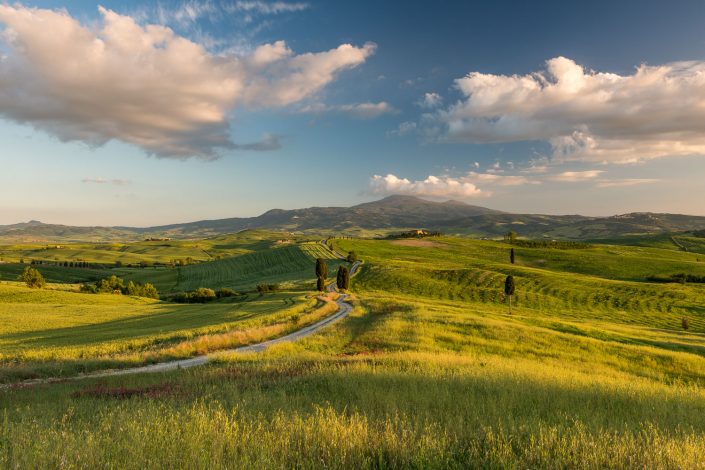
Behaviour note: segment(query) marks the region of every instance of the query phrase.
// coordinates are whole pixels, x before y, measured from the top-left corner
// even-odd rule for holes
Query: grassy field
[[[141,242],[123,245],[93,245],[84,249],[72,244],[51,251],[61,251],[60,262],[83,260],[95,265],[89,268],[68,267],[45,264],[35,266],[49,282],[62,283],[84,283],[115,275],[128,280],[154,284],[161,293],[189,291],[203,286],[214,289],[226,287],[242,291],[252,291],[259,283],[280,284],[288,288],[311,287],[315,281],[313,266],[318,256],[328,260],[329,272],[333,275],[340,263],[331,252],[316,241],[310,241],[306,239],[286,238],[286,234],[275,232],[247,231],[239,234],[196,241]],[[44,259],[46,263],[55,263],[50,255],[46,258],[31,256],[31,251],[21,246],[15,246],[10,249],[5,246],[4,257],[13,261],[0,264],[0,280],[14,281],[32,259]],[[179,267],[164,266],[128,267],[144,261],[148,263],[169,263],[173,260],[185,260],[190,257],[193,263]],[[115,262],[120,262],[123,266],[115,267]],[[41,252],[48,250],[37,248]]]
[[[141,282],[151,282],[162,292],[167,293],[193,290],[199,287],[219,288],[226,287],[242,291],[253,291],[258,283],[279,284],[287,288],[299,288],[314,289],[315,277],[314,267],[316,258],[321,257],[327,260],[330,275],[334,275],[341,261],[335,259],[332,253],[316,242],[305,243],[285,244],[214,261],[175,268],[117,269],[113,270],[118,276]]]
[[[222,257],[239,255],[270,248],[283,241],[305,241],[309,238],[298,238],[286,233],[262,230],[247,230],[240,233],[196,240],[175,240],[141,241],[118,243],[53,243],[0,245],[0,261],[16,263],[23,259],[28,263],[32,260],[42,260],[46,262],[85,261],[96,264],[113,265],[117,262],[127,265],[143,262],[152,263],[169,263],[175,260],[185,260],[189,258],[196,262],[213,260]]]
[[[277,336],[317,320],[334,310],[334,305],[325,304],[304,292],[283,292],[261,296],[243,296],[203,305],[184,305],[111,294],[83,294],[58,290],[37,290],[0,284],[0,382],[54,375],[69,375],[103,368],[132,366],[162,360],[186,357],[228,347],[234,347]]]
[[[517,264],[509,264],[507,244],[442,238],[422,241],[336,240],[340,251],[354,250],[366,263],[352,283],[356,306],[351,317],[299,343],[277,346],[262,354],[221,354],[215,363],[201,368],[147,376],[119,377],[0,390],[0,466],[86,468],[117,466],[128,468],[174,467],[203,468],[401,468],[705,468],[705,285],[646,283],[645,276],[685,272],[702,275],[705,266],[695,253],[649,246],[600,246],[567,250],[517,248]],[[28,296],[59,294],[14,289],[0,305],[17,305],[18,313],[0,335],[0,349],[15,347],[13,363],[23,364],[21,355],[40,350],[39,345],[68,341],[50,322],[81,321],[49,309],[36,321],[48,325],[41,335],[23,324],[29,318]],[[202,316],[252,323],[255,331],[273,318],[291,328],[291,310],[263,314],[245,313],[268,308],[256,302],[280,299],[273,296],[241,304],[182,306],[184,313],[171,312],[188,330],[208,332]],[[510,316],[501,291],[504,279],[509,272],[517,278],[517,303]],[[122,298],[133,309],[171,309],[179,306]],[[87,325],[110,344],[109,321]],[[272,249],[283,261],[283,249],[318,250],[323,247],[287,245]],[[316,310],[311,300],[304,297],[288,309]],[[8,340],[22,334],[34,335],[35,344]],[[108,309],[113,296],[91,296],[107,303],[95,309]],[[155,326],[145,319],[142,326],[153,333]],[[69,354],[92,350],[81,344]],[[690,330],[682,330],[681,318],[688,318]],[[83,295],[63,293],[79,302]]]
[[[503,283],[508,273],[515,276],[517,287],[515,304],[524,309],[526,315],[563,319],[608,322],[680,330],[682,317],[687,317],[692,331],[705,332],[705,284],[656,284],[643,281],[646,276],[654,274],[665,275],[680,272],[705,274],[705,263],[698,262],[695,254],[661,249],[619,246],[597,246],[593,248],[566,250],[535,248],[517,248],[515,265],[510,265],[508,255],[509,245],[497,242],[482,242],[447,238],[424,242],[426,246],[414,246],[415,241],[388,241],[342,240],[337,243],[344,250],[354,250],[366,260],[366,266],[356,279],[355,288],[360,293],[383,293],[439,300],[458,300],[470,303],[504,303]]]

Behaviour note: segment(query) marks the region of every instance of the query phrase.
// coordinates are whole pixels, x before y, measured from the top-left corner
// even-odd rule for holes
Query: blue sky
[[[35,219],[47,222],[86,225],[151,225],[211,218],[256,215],[271,208],[294,208],[315,205],[349,205],[396,193],[450,199],[516,212],[604,215],[633,211],[678,212],[705,215],[705,157],[705,36],[702,32],[704,2],[445,2],[440,6],[427,2],[94,2],[38,2],[0,4],[0,162],[0,225]]]

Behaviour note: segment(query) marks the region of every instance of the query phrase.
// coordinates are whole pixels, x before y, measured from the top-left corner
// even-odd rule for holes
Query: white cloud
[[[110,184],[114,185],[123,186],[131,184],[131,181],[123,179],[107,179],[100,177],[88,177],[81,180],[83,183],[100,184]]]
[[[519,175],[500,175],[493,173],[480,173],[471,171],[464,177],[460,179],[463,181],[483,184],[489,184],[501,186],[517,186],[529,184],[540,184],[540,181]]]
[[[412,133],[416,131],[417,127],[416,123],[411,121],[407,121],[399,124],[397,129],[391,130],[387,132],[387,136],[404,136]]]
[[[364,103],[335,105],[326,105],[322,103],[316,103],[308,105],[299,110],[303,113],[315,113],[317,114],[329,112],[335,112],[347,114],[362,119],[369,119],[378,117],[387,114],[396,114],[399,112],[392,105],[387,102],[383,101],[376,103],[368,102]]]
[[[183,158],[191,157],[216,158],[225,149],[247,148],[232,142],[229,135],[229,116],[235,110],[243,108],[279,108],[312,98],[342,71],[362,64],[376,49],[372,43],[360,47],[344,44],[328,51],[296,55],[283,41],[261,46],[248,56],[242,57],[210,54],[203,46],[176,34],[170,28],[154,25],[140,26],[133,18],[100,7],[103,20],[100,26],[84,26],[65,12],[0,4],[0,25],[5,25],[1,35],[9,51],[0,64],[0,115],[17,122],[30,124],[65,141],[78,140],[94,145],[101,145],[114,139],[134,144],[157,156]]]
[[[705,154],[705,62],[699,61],[674,63],[657,66],[640,65],[632,75],[621,75],[587,70],[570,59],[559,57],[547,61],[545,71],[524,75],[496,75],[474,72],[454,82],[464,98],[436,115],[436,120],[445,125],[445,138],[451,141],[477,143],[505,142],[527,140],[546,140],[553,146],[553,158],[625,163],[666,156]]]
[[[548,179],[555,181],[564,182],[577,182],[584,181],[593,180],[603,174],[605,172],[602,170],[588,170],[586,171],[567,171],[554,175],[548,177]]]
[[[658,182],[661,180],[656,179],[634,178],[627,178],[625,179],[599,180],[596,185],[598,188],[621,187],[636,186],[634,185],[649,184]]]
[[[252,21],[254,16],[269,16],[302,11],[307,9],[311,6],[306,3],[268,2],[256,1],[216,2],[212,0],[188,0],[180,2],[173,2],[166,4],[159,2],[153,7],[141,6],[132,16],[141,21],[149,19],[163,25],[175,25],[186,28],[202,19],[206,19],[212,22],[216,22],[226,17],[232,20],[234,15],[239,15],[235,18],[244,19],[246,23]]]
[[[431,175],[424,180],[411,181],[405,178],[399,178],[391,173],[385,176],[375,175],[370,179],[370,188],[373,193],[378,194],[395,194],[438,197],[453,197],[468,198],[488,195],[473,184],[458,178],[447,177],[443,176],[439,177]]]
[[[443,99],[438,93],[433,92],[429,93],[425,93],[423,97],[417,103],[420,107],[428,109],[432,109],[437,107],[441,105],[443,101]]]
[[[301,11],[305,10],[309,8],[309,4],[300,2],[294,3],[290,3],[279,1],[272,2],[256,1],[238,1],[233,4],[226,4],[225,9],[232,12],[237,11],[253,12],[267,15]]]

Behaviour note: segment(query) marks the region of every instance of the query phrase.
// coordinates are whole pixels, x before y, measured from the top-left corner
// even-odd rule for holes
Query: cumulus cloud
[[[437,107],[442,104],[443,99],[438,93],[432,92],[430,93],[425,93],[424,95],[417,103],[420,107],[428,109],[432,109]]]
[[[295,54],[283,41],[262,45],[246,56],[214,55],[199,44],[180,36],[164,26],[138,24],[133,18],[100,7],[103,22],[97,26],[83,25],[66,12],[0,4],[0,26],[4,26],[2,38],[8,53],[0,59],[0,115],[13,121],[30,124],[65,141],[79,140],[94,145],[101,145],[113,139],[136,145],[157,156],[183,158],[192,157],[215,158],[228,149],[270,150],[274,145],[250,147],[234,144],[229,135],[229,116],[239,108],[273,108],[284,107],[312,97],[334,80],[341,71],[361,65],[374,51],[376,45],[369,43],[359,48],[348,43],[324,52]]]
[[[123,179],[107,179],[100,177],[89,177],[82,179],[82,183],[99,184],[110,184],[119,186],[123,186],[131,184],[131,181]]]
[[[497,75],[474,72],[454,82],[464,97],[457,103],[437,113],[436,118],[444,127],[446,139],[459,142],[484,143],[530,140],[549,141],[553,149],[553,158],[625,163],[666,156],[705,154],[705,62],[699,61],[674,63],[657,66],[640,65],[631,76],[587,70],[568,58],[558,57],[547,61],[545,70],[525,75]]]
[[[313,113],[317,114],[329,112],[334,112],[347,114],[360,119],[367,119],[376,118],[388,114],[397,114],[399,111],[386,101],[376,103],[370,102],[352,104],[334,105],[326,105],[322,103],[314,103],[301,108],[300,112],[305,113]]]
[[[472,183],[456,178],[443,176],[439,177],[431,175],[424,180],[411,181],[405,178],[400,178],[392,174],[389,174],[385,176],[377,175],[372,176],[370,183],[370,188],[373,193],[378,194],[395,194],[438,197],[454,197],[467,198],[487,195]]]

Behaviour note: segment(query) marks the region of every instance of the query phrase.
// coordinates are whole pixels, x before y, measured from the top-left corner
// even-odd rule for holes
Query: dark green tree
[[[515,262],[515,253],[514,248],[511,248],[510,251],[510,260],[511,264],[514,264]]]
[[[513,245],[516,240],[517,236],[516,232],[512,231],[509,231],[505,236],[504,238],[506,242],[508,242]]]
[[[340,266],[337,275],[336,283],[338,288],[342,290],[348,289],[349,285],[349,273],[348,268],[344,266]]]
[[[358,257],[355,251],[350,251],[347,256],[346,260],[350,263],[354,263],[358,261]]]
[[[317,279],[318,278],[322,278],[324,279],[328,277],[328,267],[326,261],[322,258],[317,258],[316,263],[316,268],[315,270]]]
[[[508,275],[505,281],[504,292],[508,298],[509,304],[509,309],[510,315],[512,312],[512,298],[515,293],[515,284],[514,279],[512,275]]]
[[[33,288],[41,288],[45,286],[45,281],[41,273],[37,269],[27,266],[19,277],[18,280],[25,283],[28,287]]]
[[[321,292],[325,291],[325,279],[322,277],[318,277],[317,280],[317,289],[320,293]]]

